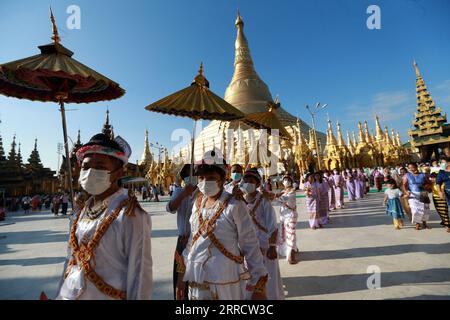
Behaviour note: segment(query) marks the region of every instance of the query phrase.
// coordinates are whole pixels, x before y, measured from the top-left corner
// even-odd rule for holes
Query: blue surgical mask
[[[444,162],[443,162],[441,164],[440,162],[440,167],[443,171],[444,170],[446,169],[446,165],[448,165]]]
[[[233,172],[231,175],[232,180],[235,181],[240,181],[242,179],[242,175],[241,173]]]

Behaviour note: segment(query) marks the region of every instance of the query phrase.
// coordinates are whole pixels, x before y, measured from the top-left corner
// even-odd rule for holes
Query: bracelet
[[[269,244],[269,247],[277,247],[277,244]]]
[[[268,275],[264,275],[266,276],[261,277],[256,284],[254,288],[254,293],[265,293],[266,289],[266,284],[268,280]]]

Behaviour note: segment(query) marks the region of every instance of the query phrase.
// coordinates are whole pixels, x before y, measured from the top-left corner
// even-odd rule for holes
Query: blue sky
[[[63,45],[75,52],[74,58],[118,82],[128,92],[121,99],[90,104],[68,105],[67,109],[77,109],[67,113],[69,136],[75,140],[77,130],[81,129],[82,142],[97,133],[103,124],[106,107],[110,109],[110,117],[116,133],[128,140],[133,150],[131,161],[135,162],[142,152],[145,129],[149,128],[151,141],[158,141],[170,148],[179,141],[171,142],[171,132],[180,127],[191,131],[191,120],[153,113],[143,110],[146,105],[188,85],[196,74],[200,61],[204,62],[206,75],[213,91],[222,96],[231,79],[233,71],[236,11],[238,7],[245,22],[245,31],[257,71],[269,87],[274,97],[278,94],[285,109],[310,123],[305,104],[328,103],[327,111],[332,120],[341,122],[343,129],[356,130],[358,120],[367,120],[373,129],[373,113],[378,113],[382,124],[400,130],[404,142],[415,110],[415,76],[412,64],[414,58],[418,61],[421,72],[437,104],[447,111],[450,105],[450,0],[428,0],[366,1],[362,0],[294,1],[221,0],[81,1],[1,0],[0,5],[2,39],[0,43],[0,64],[39,53],[37,46],[50,42],[51,30],[47,6],[52,5]],[[62,141],[61,119],[56,104],[33,102],[0,96],[0,131],[8,153],[14,133],[21,143],[24,160],[28,158],[36,137],[43,163],[55,169],[57,165],[57,143]],[[370,30],[366,27],[367,7],[376,3],[381,9],[381,30]],[[67,7],[74,4],[81,8],[81,29],[70,30],[66,25]],[[325,130],[327,114],[318,116],[318,129]]]

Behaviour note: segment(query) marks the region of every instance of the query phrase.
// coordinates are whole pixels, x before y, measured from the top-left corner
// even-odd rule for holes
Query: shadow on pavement
[[[368,290],[367,285],[367,281],[372,274],[347,274],[345,275],[323,276],[287,277],[283,278],[283,282],[288,292],[288,297],[303,297],[317,295],[350,292],[364,290]],[[381,272],[381,287],[384,288],[393,286],[410,285],[416,285],[424,283],[437,283],[450,281],[450,268],[437,268],[417,271],[393,272]]]
[[[450,253],[450,243],[441,243],[437,244],[407,244],[387,246],[354,248],[339,250],[313,251],[301,251],[299,256],[301,261],[327,260],[344,259],[380,256],[406,254],[420,252],[428,254],[446,254]]]

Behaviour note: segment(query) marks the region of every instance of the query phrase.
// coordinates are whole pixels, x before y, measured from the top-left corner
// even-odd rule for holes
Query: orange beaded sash
[[[249,214],[251,217],[255,225],[261,230],[266,233],[268,233],[268,230],[257,221],[256,215],[256,211],[261,203],[263,198],[261,194],[258,194],[258,199],[256,199],[255,203],[252,209],[250,211],[249,209]]]
[[[105,218],[97,228],[91,240],[87,244],[82,242],[78,245],[78,240],[76,236],[76,227],[79,219],[84,208],[80,208],[73,222],[71,230],[69,243],[72,249],[72,257],[65,273],[66,278],[71,266],[78,264],[83,270],[88,280],[90,280],[96,287],[99,290],[106,295],[116,299],[126,300],[126,292],[117,289],[106,283],[95,271],[89,262],[95,257],[94,252],[95,249],[113,221],[117,218],[123,208],[127,206],[128,207],[125,213],[127,216],[134,215],[134,210],[138,204],[136,197],[131,197],[122,201],[116,209],[110,215]]]
[[[211,219],[204,220],[202,214],[202,210],[201,205],[203,197],[200,194],[196,202],[196,207],[198,215],[199,224],[199,228],[197,232],[192,239],[192,247],[200,236],[208,237],[213,245],[224,255],[228,258],[237,263],[241,265],[244,261],[244,257],[234,255],[226,249],[223,245],[216,237],[214,233],[215,225],[216,220],[218,219],[226,207],[233,196],[232,195],[228,196],[225,200],[220,206]]]

